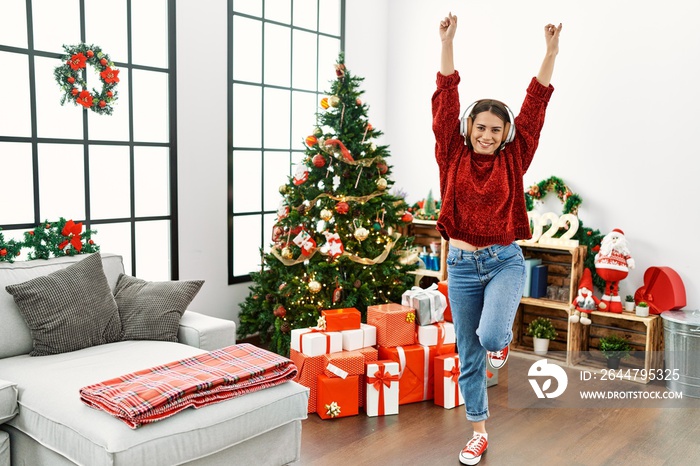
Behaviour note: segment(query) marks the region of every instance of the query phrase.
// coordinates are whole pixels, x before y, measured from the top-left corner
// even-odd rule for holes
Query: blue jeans
[[[495,245],[472,252],[450,246],[447,258],[448,282],[448,293],[460,362],[459,385],[465,401],[467,420],[474,422],[485,420],[489,417],[486,383],[486,351],[498,351],[508,346],[513,337],[512,328],[516,312],[522,295],[525,278],[525,267],[522,249],[515,243],[507,245]]]

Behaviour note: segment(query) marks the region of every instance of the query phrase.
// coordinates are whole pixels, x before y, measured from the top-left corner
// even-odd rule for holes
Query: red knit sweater
[[[515,119],[516,133],[514,141],[508,144],[496,155],[475,154],[464,142],[464,138],[460,133],[460,116],[458,85],[460,81],[460,74],[456,71],[447,77],[437,72],[437,89],[432,98],[433,128],[436,140],[435,153],[440,175],[441,207],[437,228],[445,240],[452,238],[464,241],[478,247],[494,244],[509,244],[517,239],[529,239],[531,235],[524,198],[523,177],[533,158],[544,121],[547,104],[554,89],[551,85],[545,88],[534,77],[530,83],[519,114]]]

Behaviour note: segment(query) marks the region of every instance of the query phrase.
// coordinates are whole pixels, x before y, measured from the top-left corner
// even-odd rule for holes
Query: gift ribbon
[[[383,363],[377,363],[378,368],[373,377],[368,377],[368,383],[374,387],[378,392],[378,415],[384,415],[385,411],[384,404],[384,386],[390,388],[393,381],[398,381],[400,377],[397,375],[393,375],[386,372]]]
[[[456,358],[452,358],[453,362],[453,365],[450,371],[446,370],[444,372],[444,377],[452,380],[454,385],[455,393],[455,407],[459,405],[459,392],[458,379],[460,374],[460,370],[458,366],[458,361],[459,361],[458,357],[454,357]]]
[[[424,371],[424,383],[423,396],[423,400],[428,400],[429,375],[430,355],[430,348],[426,346],[423,346],[424,354],[424,365],[423,363]]]
[[[434,283],[429,287],[425,289],[415,286],[413,287],[402,295],[402,305],[415,308],[418,312],[418,306],[414,306],[413,300],[417,299],[423,295],[425,295],[430,301],[430,323],[440,322],[444,320],[444,312],[447,307],[446,297],[442,293],[438,291],[438,285]],[[427,323],[421,322],[422,326]]]
[[[329,363],[326,368],[328,371],[343,379],[346,379],[348,375],[349,375],[347,371],[345,371],[339,367],[331,363]]]

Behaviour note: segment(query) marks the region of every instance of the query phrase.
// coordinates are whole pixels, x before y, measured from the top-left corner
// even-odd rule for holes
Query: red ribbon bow
[[[451,370],[444,370],[444,377],[451,379],[455,385],[455,407],[459,405],[459,389],[458,380],[460,372],[459,365],[459,360],[456,356],[454,359],[454,364]]]
[[[59,244],[59,249],[63,249],[70,243],[77,252],[80,252],[82,248],[82,243],[81,239],[82,227],[83,226],[82,222],[76,223],[72,220],[68,220],[65,225],[61,233],[64,237],[68,238]]]
[[[372,385],[379,392],[378,407],[378,415],[384,415],[384,386],[390,388],[392,381],[399,381],[399,376],[390,374],[385,371],[384,363],[378,363],[378,368],[373,377],[368,377],[368,383]]]

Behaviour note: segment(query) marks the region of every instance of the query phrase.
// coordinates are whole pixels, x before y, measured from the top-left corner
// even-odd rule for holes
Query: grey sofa
[[[84,405],[79,399],[79,389],[84,386],[138,370],[188,357],[235,343],[235,323],[186,310],[181,320],[177,342],[161,341],[120,341],[53,355],[32,357],[28,354],[32,349],[31,334],[6,286],[53,272],[81,260],[80,256],[0,264],[0,466],[6,466],[9,456],[13,466],[66,465],[190,465],[282,465],[296,463],[300,458],[301,422],[307,415],[308,389],[294,382],[289,382],[199,409],[188,409],[166,419],[134,429],[106,413]],[[102,263],[110,288],[114,290],[119,274],[123,272],[123,263],[119,255],[102,254]]]

